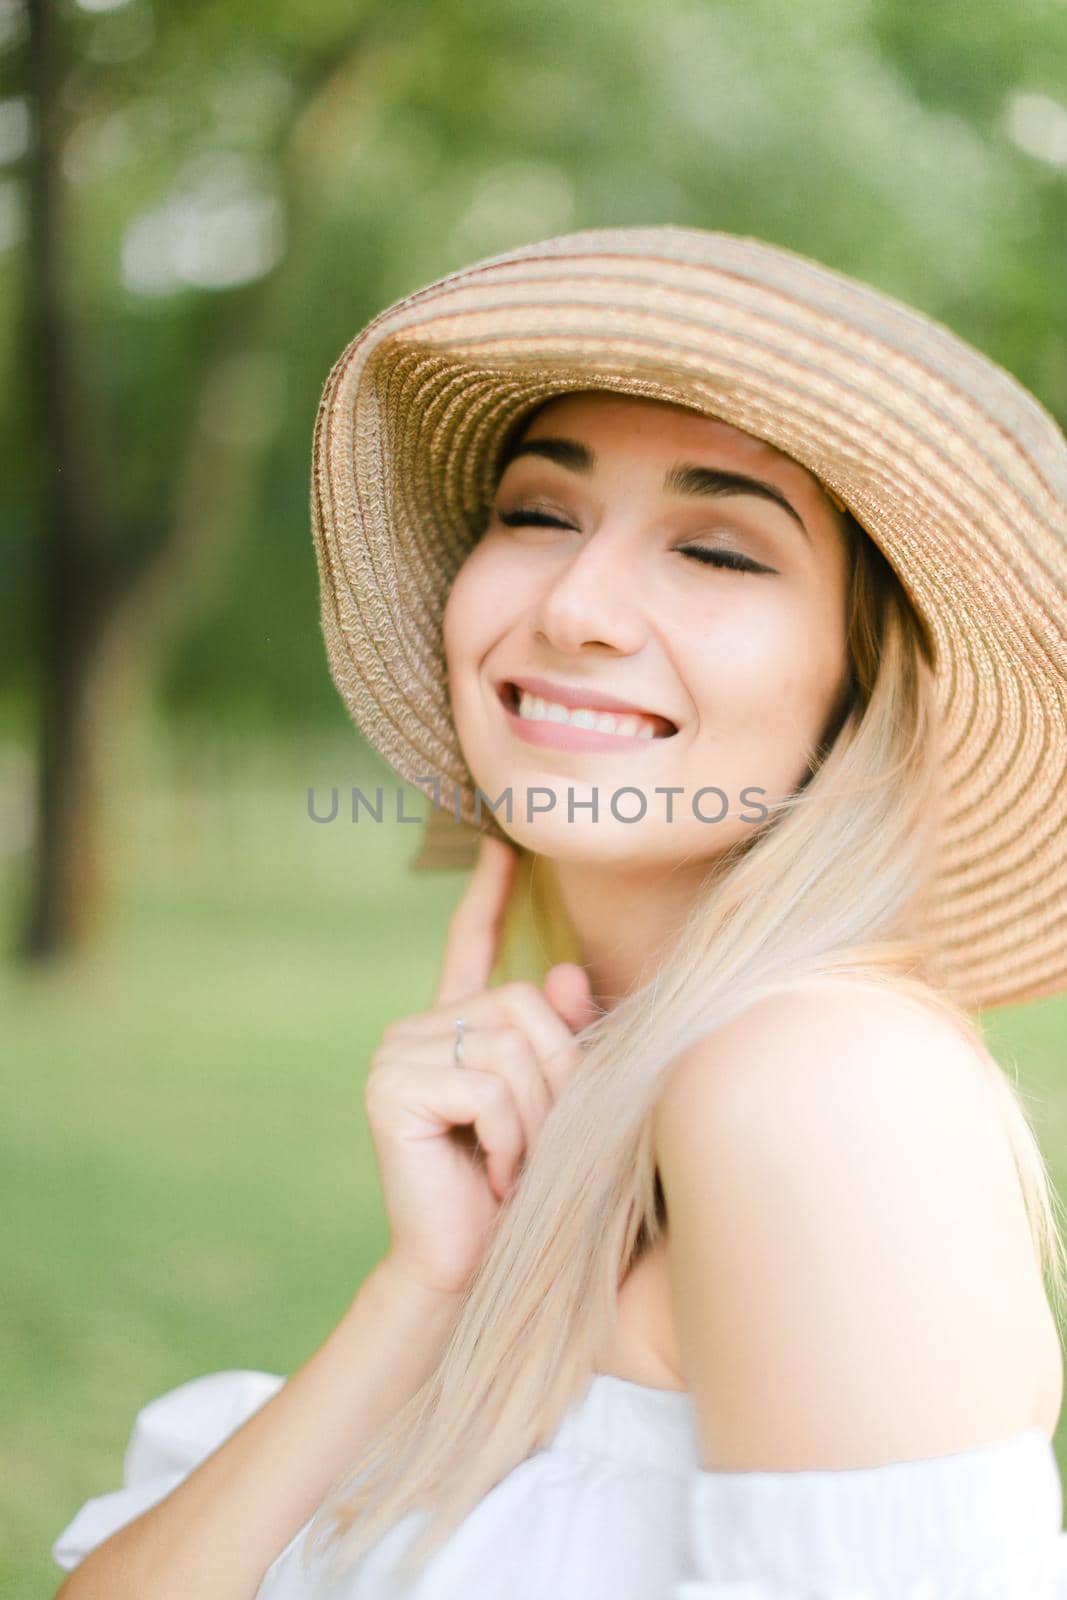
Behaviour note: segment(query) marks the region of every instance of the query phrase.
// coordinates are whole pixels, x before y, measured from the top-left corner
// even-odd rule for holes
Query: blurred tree
[[[287,125],[272,156],[275,191],[257,194],[221,163],[203,165],[207,200],[186,199],[186,214],[164,215],[130,242],[125,269],[136,284],[175,273],[200,287],[231,288],[225,326],[198,318],[182,343],[184,404],[173,407],[167,442],[174,469],[169,495],[119,492],[116,481],[131,462],[111,411],[99,330],[87,327],[87,305],[76,289],[79,255],[63,155],[76,147],[76,115],[69,110],[79,65],[75,26],[48,0],[28,0],[27,92],[35,133],[28,161],[29,231],[26,250],[27,364],[33,398],[41,539],[37,850],[21,953],[34,960],[78,946],[94,926],[101,900],[99,837],[102,747],[118,737],[142,698],[162,646],[184,620],[232,532],[241,525],[242,509],[267,432],[256,415],[263,375],[257,356],[266,309],[264,275],[282,255]],[[304,53],[287,83],[298,115],[359,43],[348,28],[340,39]],[[230,224],[212,241],[212,224],[227,205]]]
[[[174,8],[139,0],[0,0],[0,59],[26,65],[23,90],[0,102],[0,377],[24,327],[27,382],[0,384],[0,414],[16,444],[1,489],[0,660],[14,686],[7,701],[32,706],[40,731],[38,826],[22,949],[40,954],[74,941],[99,898],[90,797],[96,770],[141,701],[169,715],[258,721],[274,729],[345,721],[323,663],[307,506],[308,457],[316,400],[333,359],[367,319],[394,298],[479,257],[572,228],[648,222],[689,224],[766,237],[869,281],[944,320],[1015,372],[1061,417],[1067,414],[1067,7],[1052,0],[912,6],[908,0],[656,0],[318,0],[223,0]],[[20,587],[40,597],[33,609],[12,598]]]

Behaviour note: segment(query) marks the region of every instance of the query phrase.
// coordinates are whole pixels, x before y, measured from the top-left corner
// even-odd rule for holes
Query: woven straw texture
[[[439,778],[442,810],[430,812],[416,866],[461,866],[471,861],[480,831],[497,831],[488,811],[476,826],[474,787],[451,720],[441,630],[443,603],[488,505],[495,455],[515,419],[550,394],[597,387],[692,405],[770,443],[809,469],[846,504],[893,565],[934,643],[944,750],[942,817],[923,933],[936,941],[945,986],[974,1010],[1067,990],[1067,442],[1052,418],[1012,376],[938,324],[877,291],[777,246],[699,229],[657,226],[584,231],[517,248],[454,273],[403,298],[369,323],[336,361],[323,393],[313,447],[312,520],[321,589],[321,622],[332,677],[356,725],[403,779],[427,793],[430,776]],[[457,789],[462,826],[450,814]]]

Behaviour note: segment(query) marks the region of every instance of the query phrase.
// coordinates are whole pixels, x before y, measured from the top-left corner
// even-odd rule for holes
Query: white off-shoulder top
[[[306,1526],[279,1554],[258,1589],[257,1600],[544,1600],[1067,1600],[1067,1534],[1062,1529],[1062,1488],[1056,1458],[1047,1436],[1037,1427],[957,1453],[862,1468],[716,1472],[702,1470],[695,1412],[690,1396],[598,1373],[564,1418],[550,1444],[517,1464],[466,1517],[411,1587],[394,1584],[389,1571],[424,1515],[412,1512],[371,1548],[338,1588],[323,1587],[321,1565],[305,1571],[301,1558]],[[70,1569],[106,1537],[160,1499],[278,1389],[284,1379],[265,1373],[234,1371],[200,1377],[151,1401],[137,1416],[126,1453],[123,1487],[85,1504],[53,1546],[57,1564]]]

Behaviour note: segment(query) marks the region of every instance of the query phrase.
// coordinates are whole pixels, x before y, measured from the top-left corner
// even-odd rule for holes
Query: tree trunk
[[[27,90],[34,115],[34,141],[29,163],[30,227],[26,255],[27,392],[33,409],[29,436],[37,442],[42,561],[38,595],[38,728],[36,819],[30,882],[17,953],[23,960],[40,961],[74,953],[99,926],[106,901],[105,821],[111,813],[118,755],[138,717],[150,712],[150,688],[162,646],[212,585],[239,520],[265,438],[225,428],[227,386],[254,349],[255,333],[263,318],[266,287],[253,283],[230,306],[225,335],[204,351],[198,403],[182,451],[174,502],[139,528],[117,528],[108,473],[121,470],[121,458],[108,437],[104,398],[92,384],[95,369],[70,275],[78,266],[70,245],[61,162],[65,130],[61,91],[68,68],[60,9],[50,0],[28,0]],[[349,60],[359,41],[353,33],[308,63],[300,102],[304,110]]]
[[[34,959],[77,941],[86,930],[98,880],[98,866],[91,848],[98,799],[87,714],[90,676],[85,670],[100,634],[106,603],[97,536],[101,481],[91,442],[80,430],[89,420],[63,271],[63,221],[59,87],[63,75],[56,10],[47,0],[29,0],[28,83],[34,114],[34,144],[29,166],[30,231],[27,247],[27,391],[35,412],[31,431],[39,456],[39,494],[43,549],[38,594],[39,730],[34,867],[20,953]]]

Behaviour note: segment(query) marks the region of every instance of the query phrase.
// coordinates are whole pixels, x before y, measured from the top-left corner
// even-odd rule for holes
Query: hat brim
[[[464,828],[447,816],[428,833],[420,864],[465,864],[476,840],[474,787],[451,721],[441,630],[444,601],[485,515],[500,447],[517,418],[553,393],[596,388],[689,405],[767,441],[810,470],[846,504],[892,564],[931,641],[944,742],[944,799],[926,933],[938,946],[945,985],[966,1005],[985,1008],[1062,992],[1067,981],[1067,443],[1053,419],[1012,376],[935,322],[868,287],[776,246],[697,229],[655,227],[592,230],[523,247],[438,280],[383,311],[345,350],[330,374],[319,411],[313,450],[312,515],[321,586],[322,624],[331,674],[357,727],[404,779],[423,788],[435,774],[447,807],[458,789]]]

